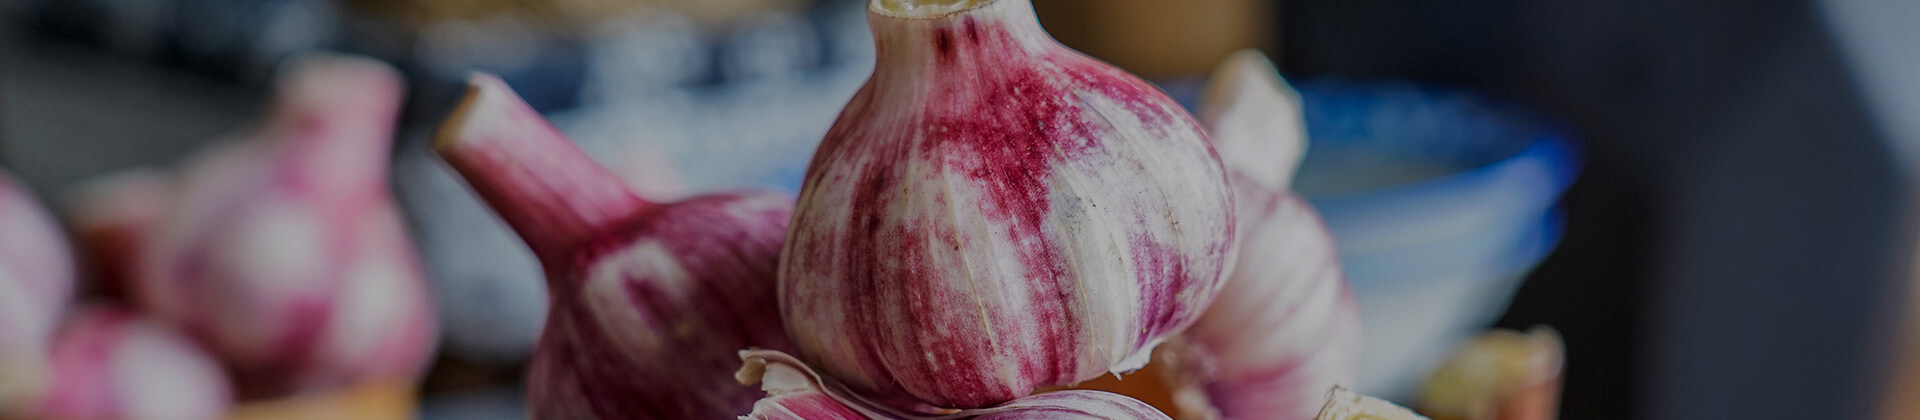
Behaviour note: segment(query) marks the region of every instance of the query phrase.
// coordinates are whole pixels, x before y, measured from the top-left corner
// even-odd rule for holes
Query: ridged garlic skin
[[[807,173],[781,265],[781,307],[789,330],[807,361],[861,392],[902,401],[914,399],[939,407],[978,408],[1005,402],[1044,387],[1067,385],[1144,366],[1153,347],[1190,324],[1214,297],[1233,242],[1233,206],[1221,165],[1194,119],[1159,90],[1132,75],[1061,46],[1040,29],[1028,0],[987,0],[947,14],[920,17],[877,1],[868,14],[877,42],[878,62],[874,75],[848,105],[819,148]]]
[[[0,170],[0,413],[14,402],[26,398],[44,379],[44,358],[54,330],[74,291],[75,269],[69,245],[57,222],[17,179]]]
[[[422,373],[438,339],[424,274],[387,185],[387,163],[403,89],[398,74],[384,64],[359,58],[321,56],[301,60],[284,76],[268,119],[255,133],[201,154],[185,165],[175,198],[143,244],[134,294],[144,309],[200,340],[228,364],[246,398],[262,398],[337,387],[372,380],[412,380]]]
[[[545,266],[552,304],[529,370],[529,398],[534,419],[723,419],[748,412],[761,394],[734,381],[738,350],[754,347],[792,349],[779,322],[775,290],[776,263],[792,212],[792,197],[767,191],[704,195],[673,203],[651,203],[632,193],[618,176],[597,165],[496,78],[478,74],[471,79],[468,97],[444,126],[436,145],[440,153],[531,247]]]
[[[768,396],[755,404],[753,412],[739,418],[750,420],[894,420],[972,419],[979,420],[1140,420],[1169,419],[1165,414],[1145,403],[1127,396],[1103,391],[1071,390],[1050,392],[1024,397],[993,407],[937,413],[918,413],[892,410],[828,384],[826,379],[792,356],[774,351],[741,351],[744,364],[737,375],[741,383],[748,385],[758,384]]]
[[[1176,386],[1202,390],[1204,401],[1182,401],[1182,418],[1270,419],[1311,419],[1320,410],[1331,386],[1351,386],[1359,368],[1360,328],[1358,306],[1340,267],[1332,237],[1311,205],[1287,187],[1305,149],[1305,132],[1297,95],[1280,80],[1271,64],[1257,52],[1246,51],[1231,57],[1211,82],[1200,114],[1232,175],[1239,218],[1239,257],[1219,298],[1186,333],[1177,353],[1184,359],[1175,375]]]
[[[182,335],[158,323],[119,309],[96,307],[82,311],[62,326],[47,367],[53,374],[47,388],[29,413],[31,418],[89,420],[204,420],[221,418],[232,406],[233,394],[224,371],[212,356]]]

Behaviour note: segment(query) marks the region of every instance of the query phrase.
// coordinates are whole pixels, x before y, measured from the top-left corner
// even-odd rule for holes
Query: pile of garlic
[[[76,193],[72,218],[97,293],[78,294],[76,265],[59,224],[8,177],[0,173],[0,418],[95,420],[203,420],[224,418],[240,403],[303,397],[376,383],[415,384],[424,373],[438,338],[425,278],[387,183],[387,162],[405,89],[400,73],[375,60],[319,54],[294,60],[278,85],[274,102],[258,125],[193,157],[177,171],[136,171],[91,182]],[[91,301],[74,306],[76,295]]]
[[[1343,402],[1328,390],[1351,381],[1357,367],[1358,321],[1352,296],[1317,215],[1287,186],[1305,146],[1298,99],[1258,53],[1238,54],[1217,77],[1202,120],[1195,118],[1149,83],[1060,45],[1041,29],[1028,0],[874,0],[868,10],[879,57],[873,74],[819,145],[797,200],[755,190],[712,194],[669,203],[646,200],[580,152],[496,77],[473,76],[468,96],[443,126],[435,145],[440,153],[535,250],[547,271],[554,302],[530,372],[530,397],[536,419],[688,418],[819,419],[1108,419],[1169,418],[1162,410],[1128,396],[1095,390],[1058,390],[1096,378],[1134,371],[1167,353],[1169,381],[1181,392],[1180,418],[1310,419]]]

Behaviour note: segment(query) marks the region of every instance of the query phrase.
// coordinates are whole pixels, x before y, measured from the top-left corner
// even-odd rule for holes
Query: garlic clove
[[[0,170],[0,414],[30,398],[47,379],[44,359],[61,314],[65,311],[74,292],[75,269],[67,239],[52,216],[16,178]]]
[[[747,350],[739,352],[743,365],[736,375],[742,385],[759,385],[768,395],[754,406],[754,411],[741,419],[772,420],[899,419],[903,420],[938,419],[1016,420],[1035,419],[1062,420],[1083,420],[1168,419],[1165,414],[1141,401],[1115,393],[1087,390],[1054,391],[1023,397],[994,407],[965,410],[944,410],[935,414],[896,410],[831,383],[798,359],[779,351]]]
[[[1191,324],[1217,293],[1233,242],[1233,206],[1224,171],[1194,119],[1159,90],[1133,76],[1061,46],[1040,29],[1028,0],[922,1],[874,2],[868,13],[879,47],[876,70],[824,139],[806,175],[780,268],[781,307],[786,325],[807,361],[858,391],[889,400],[922,401],[941,408],[980,408],[1000,404],[1042,388],[1063,386],[1144,366],[1155,347]]]
[[[1383,400],[1358,394],[1342,387],[1334,387],[1327,395],[1327,400],[1325,405],[1314,419],[1319,420],[1429,420],[1405,408]]]
[[[1239,219],[1239,257],[1220,296],[1173,350],[1174,366],[1169,369],[1184,419],[1220,418],[1307,419],[1316,413],[1328,387],[1352,384],[1359,368],[1360,325],[1357,303],[1340,267],[1333,239],[1309,202],[1285,187],[1305,145],[1297,97],[1258,53],[1242,52],[1230,59],[1209,83],[1207,101],[1202,113],[1231,173]]]
[[[1557,333],[1549,327],[1536,327],[1525,333],[1503,330],[1490,331],[1463,345],[1432,374],[1419,391],[1419,400],[1422,411],[1441,419],[1456,420],[1550,420],[1556,418],[1560,385],[1564,366],[1564,345]]]
[[[82,310],[64,324],[55,344],[47,367],[53,374],[48,387],[28,413],[34,418],[108,420],[203,420],[220,418],[231,408],[233,395],[225,373],[213,357],[190,340],[157,322],[114,308],[95,307]]]
[[[246,398],[270,398],[374,380],[414,381],[422,374],[433,351],[436,326],[423,272],[387,185],[387,164],[404,87],[397,72],[376,60],[316,54],[296,61],[282,77],[271,109],[257,129],[194,157],[180,172],[176,193],[141,246],[140,273],[130,289],[142,307],[200,340],[230,366]]]
[[[597,165],[495,77],[481,74],[470,77],[468,95],[442,128],[435,144],[441,155],[529,245],[545,266],[552,305],[529,372],[529,397],[535,419],[656,418],[721,418],[749,410],[760,395],[735,383],[732,373],[740,366],[733,352],[748,347],[792,349],[778,319],[774,272],[793,206],[789,195],[765,192],[710,194],[671,203],[653,203],[631,193],[619,177]]]
[[[1308,146],[1301,97],[1279,74],[1277,69],[1265,55],[1255,49],[1237,51],[1223,62],[1211,77],[1203,91],[1197,115],[1209,132],[1213,145],[1230,170],[1243,173],[1264,188],[1287,191]]]

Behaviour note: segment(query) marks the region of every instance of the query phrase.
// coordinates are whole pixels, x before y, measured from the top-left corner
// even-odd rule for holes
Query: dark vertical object
[[[1570,348],[1563,419],[1865,418],[1877,363],[1872,346],[1886,342],[1870,329],[1886,301],[1875,296],[1894,287],[1904,190],[1882,135],[1875,132],[1818,11],[1809,2],[1724,0],[1583,2],[1567,0],[1502,0],[1463,2],[1290,0],[1284,3],[1282,68],[1295,74],[1401,78],[1472,86],[1532,103],[1572,121],[1588,143],[1590,166],[1566,198],[1570,228],[1560,250],[1536,271],[1501,322],[1502,326],[1553,325],[1563,332]]]

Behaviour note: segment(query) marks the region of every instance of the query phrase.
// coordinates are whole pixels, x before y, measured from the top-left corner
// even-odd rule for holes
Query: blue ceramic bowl
[[[1403,398],[1457,342],[1488,326],[1504,310],[1524,276],[1557,245],[1565,224],[1556,202],[1578,172],[1581,161],[1573,139],[1562,128],[1523,109],[1462,90],[1439,89],[1403,83],[1312,82],[1300,85],[1311,142],[1295,186],[1319,208],[1340,249],[1341,259],[1361,306],[1365,339],[1359,388],[1373,394]]]

